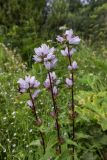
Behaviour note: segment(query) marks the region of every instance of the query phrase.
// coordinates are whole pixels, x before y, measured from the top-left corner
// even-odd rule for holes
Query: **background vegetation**
[[[0,0],[0,78],[0,122],[1,126],[0,133],[0,159],[15,160],[37,160],[41,159],[46,160],[53,156],[55,158],[51,149],[54,145],[54,136],[52,141],[53,132],[51,133],[50,140],[47,146],[48,153],[43,157],[35,126],[33,124],[33,118],[26,104],[26,97],[20,97],[17,90],[17,80],[27,74],[35,75],[42,83],[45,78],[46,73],[38,66],[32,64],[33,49],[39,46],[42,42],[57,46],[55,38],[57,34],[60,34],[62,25],[63,26],[74,29],[75,33],[79,35],[82,40],[80,47],[77,50],[75,57],[77,60],[79,68],[75,77],[76,79],[76,91],[75,96],[76,110],[78,114],[76,130],[77,134],[77,142],[75,145],[77,148],[76,159],[81,160],[107,160],[107,0],[90,0],[86,3],[83,3],[79,0],[37,0],[26,0],[26,2],[22,0]],[[60,69],[56,70],[59,77],[66,74],[65,67],[66,66],[65,61],[58,51],[56,54],[60,59],[59,63]],[[60,86],[59,105],[66,104],[70,95],[66,96],[65,89]],[[42,102],[39,100],[40,107],[47,111],[50,103],[50,98],[45,99],[41,96]],[[64,145],[63,148],[64,151],[62,157],[57,157],[57,159],[70,159]],[[64,125],[68,123],[66,119],[62,118],[67,114],[62,111],[66,109],[62,107],[61,122]],[[43,128],[48,136],[49,133],[49,127]],[[42,95],[46,97],[46,94],[44,90]],[[47,112],[44,115],[40,114],[45,119]],[[48,121],[52,121],[50,117]],[[72,143],[68,141],[67,144]]]

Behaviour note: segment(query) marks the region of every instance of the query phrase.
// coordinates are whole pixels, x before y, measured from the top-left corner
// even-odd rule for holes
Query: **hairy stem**
[[[36,108],[34,102],[34,98],[33,100],[32,96],[30,89],[30,86],[29,88],[29,95],[33,105],[33,111],[36,118],[36,121],[38,121],[39,117],[37,115]],[[43,149],[44,152],[43,152],[45,155],[45,142],[43,134],[40,130],[39,132],[41,137]]]
[[[48,74],[50,82],[50,86],[52,99],[53,103],[54,111],[56,116],[55,119],[55,123],[57,131],[58,147],[59,153],[61,153],[61,149],[60,138],[60,128],[58,120],[58,112],[56,103],[53,92],[53,87],[51,79],[50,72],[48,72]]]

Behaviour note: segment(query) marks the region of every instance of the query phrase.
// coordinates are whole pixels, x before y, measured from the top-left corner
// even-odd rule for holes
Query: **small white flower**
[[[16,144],[11,145],[14,147],[16,147]]]
[[[7,118],[8,117],[4,117],[3,120],[6,120]]]
[[[16,136],[16,133],[14,133],[14,136]]]
[[[3,151],[5,154],[6,150],[6,149],[4,149]]]
[[[32,153],[34,151],[30,150],[29,153]]]
[[[31,134],[32,130],[32,129],[30,129],[29,131]]]
[[[26,148],[30,147],[28,146],[30,145],[26,145]]]
[[[15,110],[13,113],[12,111],[12,115],[15,115],[16,114]]]

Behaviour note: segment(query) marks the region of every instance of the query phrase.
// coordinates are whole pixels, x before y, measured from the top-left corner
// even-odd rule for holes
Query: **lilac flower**
[[[58,93],[57,87],[55,85],[53,88],[53,93],[55,97]]]
[[[44,64],[46,69],[49,70],[50,70],[55,67],[57,60],[57,58],[55,58],[50,61],[45,61]]]
[[[75,48],[72,48],[69,52],[68,47],[66,47],[65,50],[61,50],[61,54],[64,56],[72,56],[73,54],[76,50]]]
[[[64,40],[64,38],[60,36],[56,36],[58,37],[56,38],[58,42],[62,43]]]
[[[47,78],[44,83],[45,88],[49,89],[50,87],[50,80]]]
[[[34,107],[33,106],[33,104],[31,100],[28,100],[27,103],[30,108]]]
[[[80,43],[80,38],[78,36],[74,36],[73,34],[73,30],[71,28],[70,30],[66,30],[65,33],[66,38],[69,43],[70,44],[74,44],[75,45]]]
[[[78,36],[74,36],[73,34],[73,30],[71,28],[70,30],[66,30],[64,34],[65,38],[61,37],[62,36],[57,36],[57,38],[56,39],[60,42],[62,43],[65,39],[66,41],[66,42],[70,43],[68,44],[76,45],[80,43],[80,38]]]
[[[73,61],[72,66],[73,69],[77,69],[78,68],[77,63],[76,61]]]
[[[66,30],[64,35],[66,35],[68,37],[72,37],[73,35],[73,30],[71,28],[70,30]]]
[[[68,37],[68,39],[67,39],[69,43],[69,44],[73,44],[76,45],[80,43],[80,38],[77,36],[73,37]]]
[[[35,90],[35,91],[32,96],[33,99],[37,98],[37,97],[40,92],[40,90]]]
[[[49,59],[53,58],[53,54],[55,49],[53,48],[55,47],[49,48],[50,47],[45,44],[42,44],[41,47],[37,48],[34,49],[35,55],[34,54],[33,59],[36,63],[40,62],[44,62],[45,57],[46,58],[51,58]]]
[[[24,79],[21,78],[16,82],[19,83],[19,88],[21,93],[26,92],[26,91],[29,87],[29,84],[27,83],[26,82]]]
[[[34,76],[30,77],[31,76],[25,76],[25,79],[20,78],[17,83],[19,83],[19,88],[21,93],[26,92],[28,88],[38,88],[38,87],[40,84],[41,83],[37,80],[36,80]]]
[[[71,78],[66,78],[66,83],[68,87],[71,87],[73,84],[73,82]]]
[[[43,62],[47,70],[50,70],[55,67],[57,60],[56,56],[54,55],[54,51],[55,51],[54,47],[50,48],[48,48],[50,47],[45,44],[42,44],[41,47],[37,48],[34,49],[35,53],[35,56],[34,54],[33,58],[36,63]]]
[[[72,66],[70,64],[68,67],[68,70],[72,70]]]
[[[51,84],[52,82],[53,86],[57,86],[60,82],[60,80],[58,80],[56,75],[55,72],[50,72]],[[45,88],[49,89],[50,87],[50,82],[49,75],[47,75],[47,77],[44,83]]]

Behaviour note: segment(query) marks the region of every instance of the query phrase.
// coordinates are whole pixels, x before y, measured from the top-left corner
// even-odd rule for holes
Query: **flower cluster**
[[[49,72],[51,73],[47,74],[47,77],[44,83],[45,88],[48,88],[46,89],[51,90],[52,88],[54,96],[56,96],[58,94],[58,90],[57,87],[60,82],[60,80],[58,80],[56,75],[55,72]]]
[[[78,36],[74,36],[73,34],[73,30],[71,28],[70,30],[66,30],[63,36],[59,36],[59,34],[56,39],[57,39],[57,41],[61,43],[65,42],[69,44],[75,45],[80,43],[80,38]]]
[[[31,100],[28,100],[27,103],[32,109],[33,106],[33,104],[32,99],[33,101],[36,97],[37,99],[37,97],[40,92],[40,91],[41,90],[37,89],[40,85],[40,82],[37,80],[36,80],[34,76],[30,77],[32,76],[25,76],[25,79],[20,78],[17,82],[19,85],[19,91],[20,93],[29,92],[30,94],[30,96]],[[30,89],[36,89],[33,94],[31,93]]]
[[[68,57],[69,61],[68,70],[72,72],[72,74],[74,69],[75,71],[78,67],[77,62],[72,60],[72,58],[71,60],[72,56],[76,51],[77,50],[70,45],[76,45],[80,43],[80,38],[78,36],[74,36],[73,34],[73,30],[71,28],[70,30],[66,30],[62,37],[61,36],[57,36],[57,38],[56,38],[58,42],[63,43],[61,42],[65,42],[66,44],[66,48],[63,50],[61,50],[61,54],[64,56]],[[73,81],[70,75],[70,78],[66,78],[66,80],[65,80],[68,87],[71,87],[73,85]]]
[[[45,44],[42,44],[41,47],[37,48],[34,49],[35,53],[34,57],[33,55],[33,59],[36,63],[40,63],[40,62],[44,63],[45,66],[47,70],[49,70],[53,68],[54,68],[55,64],[56,66],[57,59],[54,53],[55,49],[53,48],[55,47],[49,48],[50,47]]]
[[[70,74],[70,78],[66,78],[66,83],[68,87],[72,87],[73,83],[72,76]]]

